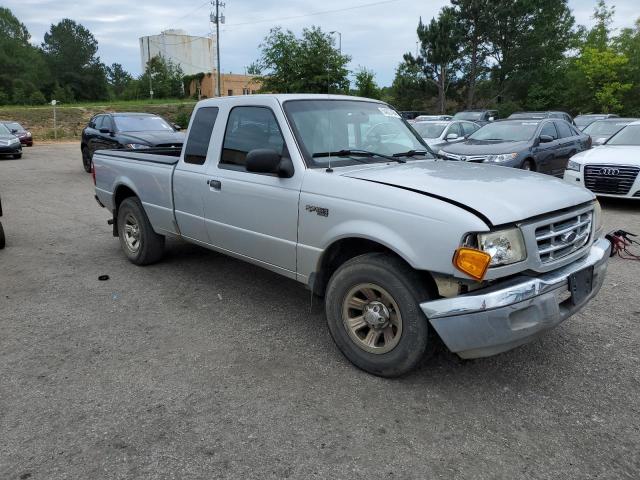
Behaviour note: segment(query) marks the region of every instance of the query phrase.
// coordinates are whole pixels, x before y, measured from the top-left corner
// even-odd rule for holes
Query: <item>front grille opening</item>
[[[638,167],[619,165],[586,165],[584,173],[584,181],[587,188],[596,193],[620,195],[627,195],[640,171]]]
[[[536,240],[540,261],[544,264],[563,258],[583,248],[588,242],[591,234],[592,212],[586,212],[570,218],[550,223],[546,225],[539,226],[535,232]]]

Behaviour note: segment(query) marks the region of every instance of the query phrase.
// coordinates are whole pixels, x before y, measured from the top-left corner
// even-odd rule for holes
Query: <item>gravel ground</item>
[[[319,307],[310,308],[310,295],[301,285],[264,270],[194,246],[172,241],[162,264],[141,268],[128,263],[106,224],[109,213],[94,203],[90,176],[83,172],[77,143],[26,148],[23,160],[0,160],[0,184],[8,246],[0,255],[0,479],[209,478],[429,479],[433,478],[514,479],[640,479],[640,334],[639,263],[613,259],[602,292],[582,312],[536,342],[491,358],[464,362],[443,349],[414,373],[395,381],[373,377],[352,367],[333,346]],[[623,227],[640,233],[640,203],[604,201],[606,227]],[[108,282],[97,281],[100,274],[110,275]]]

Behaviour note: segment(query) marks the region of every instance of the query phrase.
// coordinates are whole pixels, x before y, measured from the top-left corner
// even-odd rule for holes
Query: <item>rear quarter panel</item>
[[[160,234],[176,234],[173,211],[172,184],[172,175],[177,158],[159,155],[130,152],[109,152],[97,151],[93,158],[96,175],[96,193],[101,202],[108,208],[113,211],[115,207],[115,193],[119,187],[124,186],[132,190],[140,200],[142,204],[154,230]]]

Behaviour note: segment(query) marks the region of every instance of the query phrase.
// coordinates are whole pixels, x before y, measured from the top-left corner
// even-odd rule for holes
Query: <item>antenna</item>
[[[333,132],[331,126],[330,100],[330,65],[328,59],[327,66],[327,77],[328,81],[327,88],[327,110],[328,124],[330,139],[330,145],[328,149],[328,167],[326,170],[327,173],[332,173],[333,171],[331,164],[331,151],[333,147]]]

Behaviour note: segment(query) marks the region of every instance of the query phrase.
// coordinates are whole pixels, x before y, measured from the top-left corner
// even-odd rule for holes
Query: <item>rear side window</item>
[[[94,119],[94,128],[98,130],[102,128],[103,121],[104,117],[102,114]]]
[[[540,135],[546,135],[550,136],[555,139],[558,139],[558,135],[555,127],[553,122],[546,122],[543,126],[541,130]]]
[[[445,134],[445,138],[450,134],[455,134],[459,136],[459,137],[463,136],[459,123],[453,123],[448,129]]]
[[[469,135],[475,132],[479,127],[475,124],[469,122],[465,122],[461,124],[465,135]]]
[[[571,130],[570,126],[566,123],[561,121],[559,122],[555,122],[558,129],[559,134],[560,138],[565,138],[574,136],[574,134]]]
[[[187,163],[201,165],[205,163],[208,149],[213,129],[218,113],[218,107],[203,107],[197,110],[197,111],[188,134],[187,143],[185,149],[184,162]]]
[[[230,113],[226,129],[220,164],[245,166],[247,153],[254,149],[271,149],[282,155],[284,150],[284,140],[273,112],[267,107],[235,107]]]

